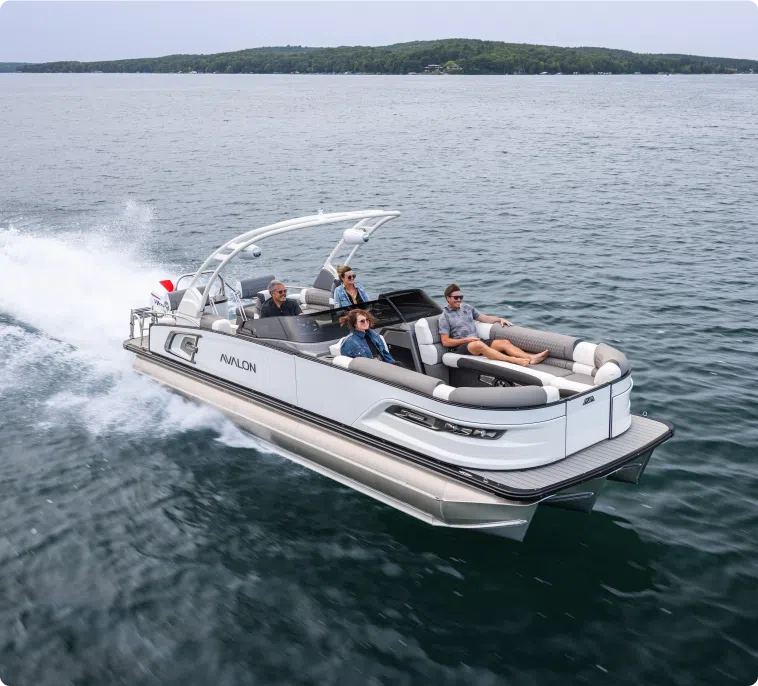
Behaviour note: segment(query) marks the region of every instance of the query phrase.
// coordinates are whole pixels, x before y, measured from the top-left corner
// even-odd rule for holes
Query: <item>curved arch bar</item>
[[[241,252],[254,243],[269,237],[287,232],[352,221],[357,222],[352,228],[365,229],[370,234],[388,221],[400,216],[400,211],[372,210],[334,213],[307,216],[284,221],[249,231],[229,240],[211,254],[195,273],[177,310],[185,317],[194,320],[199,324],[200,318],[207,303],[212,284],[225,266]],[[197,288],[197,284],[204,270],[216,261],[218,262],[202,294]],[[327,262],[327,265],[344,242],[341,239]],[[352,256],[360,246],[355,246],[348,259]],[[373,219],[379,220],[372,225],[368,223]]]

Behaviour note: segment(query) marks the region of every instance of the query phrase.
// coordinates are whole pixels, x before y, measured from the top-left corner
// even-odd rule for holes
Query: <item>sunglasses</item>
[[[453,300],[460,301],[461,301],[465,298],[464,297],[463,295],[452,295],[454,296],[450,296]]]
[[[287,293],[287,289],[280,289],[275,291],[273,291],[277,294],[285,294]]]
[[[351,274],[353,275],[348,275],[345,277],[346,279],[351,281],[355,280],[356,276],[355,274]]]
[[[361,319],[357,319],[357,324],[368,323],[368,320],[364,318],[359,318]]]

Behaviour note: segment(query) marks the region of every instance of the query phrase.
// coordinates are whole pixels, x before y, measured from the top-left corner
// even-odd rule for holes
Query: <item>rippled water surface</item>
[[[753,684],[758,677],[756,536],[758,532],[757,163],[758,77],[306,77],[1,74],[0,96],[0,678],[10,686],[86,684],[653,684]],[[633,409],[673,421],[678,434],[656,452],[639,487],[608,482],[592,516],[557,510],[538,511],[523,545],[472,533],[433,529],[295,465],[206,408],[192,405],[132,373],[125,350],[129,307],[144,305],[154,281],[194,269],[222,241],[247,229],[306,213],[375,207],[401,210],[404,216],[381,231],[354,264],[371,292],[415,284],[437,296],[453,278],[479,307],[521,323],[606,341],[626,351],[635,367]],[[318,230],[309,236],[267,241],[259,268],[295,283],[311,282],[332,246]]]

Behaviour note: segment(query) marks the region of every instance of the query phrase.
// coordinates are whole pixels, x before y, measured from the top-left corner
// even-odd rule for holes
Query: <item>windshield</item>
[[[394,307],[402,316],[404,321],[408,322],[412,322],[422,318],[434,316],[440,314],[442,310],[438,304],[433,300],[421,289],[407,289],[405,290],[395,291],[385,294],[380,294],[379,299],[389,300]]]
[[[246,333],[255,337],[306,343],[328,342],[338,340],[349,333],[349,329],[340,325],[339,320],[352,306],[299,316],[281,317],[272,317],[247,321],[242,325]],[[423,318],[441,313],[441,309],[422,289],[412,289],[383,294],[377,300],[364,303],[359,307],[370,312],[376,319],[375,330]]]

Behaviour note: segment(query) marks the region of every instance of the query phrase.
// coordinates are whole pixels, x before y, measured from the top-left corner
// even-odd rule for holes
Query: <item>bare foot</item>
[[[513,363],[514,363],[521,366],[527,366],[530,364],[530,360],[525,358],[514,358]]]
[[[546,359],[549,353],[549,350],[545,350],[540,353],[531,356],[529,360],[529,364],[537,364],[541,362]]]

